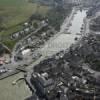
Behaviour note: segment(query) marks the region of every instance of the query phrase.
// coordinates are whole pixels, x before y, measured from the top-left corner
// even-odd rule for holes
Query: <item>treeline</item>
[[[34,3],[38,3],[44,5],[52,5],[54,1],[55,0],[29,0],[29,2]]]
[[[3,17],[0,16],[0,32],[6,28],[2,25],[3,19]]]
[[[70,16],[69,15],[72,9],[73,8],[69,5],[64,8],[62,4],[62,6],[60,5],[57,5],[53,6],[50,8],[45,16],[41,15],[37,13],[32,15],[30,18],[31,21],[35,19],[37,20],[41,20],[39,21],[43,20],[48,19],[48,23],[52,26],[57,30],[61,29],[60,28],[60,26],[63,22],[66,16]]]
[[[50,9],[50,10],[47,15],[48,20],[50,25],[54,26],[56,30],[59,30],[60,28],[60,26],[63,22],[66,16],[68,16],[71,11],[71,7],[69,7],[66,9],[62,7],[58,7],[54,8]]]

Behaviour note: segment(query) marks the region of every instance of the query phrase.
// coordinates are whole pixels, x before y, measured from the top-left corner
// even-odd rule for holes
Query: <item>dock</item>
[[[21,71],[19,70],[12,70],[14,71],[4,73],[0,75],[0,80],[2,80],[6,78],[14,75],[19,73]]]
[[[9,77],[19,73],[21,72],[25,73],[26,71],[26,67],[28,66],[21,66],[23,67],[18,67],[15,69],[14,69],[11,71],[3,73],[0,75],[0,80],[2,80]]]

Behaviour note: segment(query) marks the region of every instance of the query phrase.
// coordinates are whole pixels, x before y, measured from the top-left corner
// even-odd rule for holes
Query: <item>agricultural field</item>
[[[37,13],[37,12],[42,15],[44,16],[47,12],[48,11],[48,7],[46,6],[40,6],[40,5],[35,3],[31,3],[27,0],[0,0],[0,36],[7,36],[12,33],[22,29],[22,24],[29,19],[29,17],[33,14]],[[6,41],[3,41],[7,43],[8,41],[11,42],[10,40]]]

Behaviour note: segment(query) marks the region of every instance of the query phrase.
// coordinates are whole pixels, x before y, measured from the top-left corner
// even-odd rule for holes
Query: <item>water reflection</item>
[[[81,10],[83,11],[78,10],[74,16],[74,18],[71,23],[72,23],[72,25],[69,29],[68,31],[74,34],[79,33],[80,33],[83,22],[84,17],[86,17],[86,10]]]
[[[83,22],[83,20],[86,16],[86,10],[81,10],[83,11],[78,10],[77,12],[76,10],[76,13],[73,17],[73,19],[70,24],[73,24],[68,28],[70,29],[66,30],[68,26],[66,24],[68,23],[63,23],[66,25],[62,25],[67,27],[63,29],[65,29],[64,33],[59,35],[54,38],[56,39],[54,39],[47,44],[42,48],[41,53],[45,56],[50,56],[62,50],[66,50],[65,49],[70,47],[71,44],[75,43],[75,38],[77,37],[78,38],[81,36],[76,33],[80,33]],[[70,32],[72,34],[67,34]]]

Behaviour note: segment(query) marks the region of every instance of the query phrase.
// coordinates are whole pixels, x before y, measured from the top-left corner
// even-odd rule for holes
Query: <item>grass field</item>
[[[21,23],[22,22],[23,22],[28,19],[31,15],[37,11],[37,6],[38,8],[38,12],[42,14],[45,14],[47,10],[47,7],[46,6],[42,6],[38,7],[36,3],[35,5],[33,2],[33,4],[28,2],[27,0],[0,0],[0,16],[2,20],[0,22],[1,22],[1,26],[2,25],[7,29],[12,28],[12,27],[17,25]]]
[[[5,36],[17,31],[21,29],[22,28],[21,23],[23,23],[28,20],[29,17],[33,14],[37,12],[40,14],[45,15],[48,10],[48,7],[46,6],[39,6],[39,4],[33,3],[29,3],[28,0],[0,0],[0,27],[3,27],[4,28],[3,31],[0,32],[0,35],[4,35]]]

